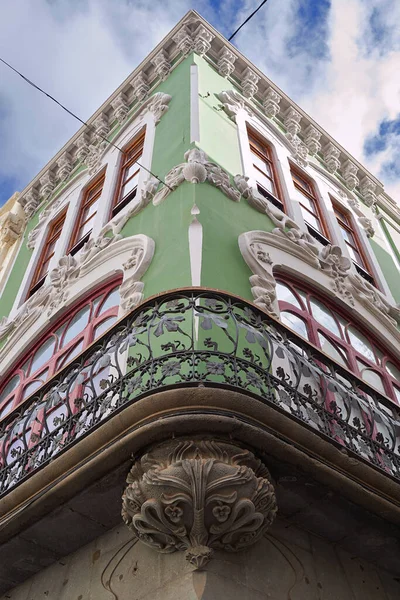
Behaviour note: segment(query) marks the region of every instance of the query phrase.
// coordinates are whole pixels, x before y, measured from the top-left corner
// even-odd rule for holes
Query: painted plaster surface
[[[378,569],[355,556],[335,549],[334,545],[293,526],[282,520],[278,520],[263,540],[243,553],[217,552],[203,571],[197,571],[184,559],[184,553],[160,554],[140,543],[132,545],[131,532],[123,526],[116,528],[73,554],[69,555],[3,596],[1,600],[38,600],[44,598],[63,600],[178,600],[221,600],[225,599],[256,600],[340,600],[397,600],[400,596],[400,582],[389,573]]]

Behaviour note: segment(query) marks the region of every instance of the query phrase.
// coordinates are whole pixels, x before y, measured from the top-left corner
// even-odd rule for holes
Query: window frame
[[[77,356],[92,344],[95,339],[95,330],[102,323],[113,316],[118,317],[120,304],[110,307],[104,312],[99,312],[107,299],[110,293],[121,286],[123,280],[119,277],[106,281],[102,285],[93,288],[64,312],[51,327],[47,328],[22,356],[19,360],[10,367],[4,379],[5,384],[0,387],[0,395],[11,380],[17,375],[21,378],[19,383],[1,402],[0,413],[12,399],[13,403],[9,411],[0,418],[0,422],[14,410],[23,405],[31,395],[35,393],[35,390],[25,397],[23,397],[26,387],[38,379],[47,370],[47,376],[42,384],[37,389],[52,377],[56,375],[69,362],[76,357],[67,358],[69,354],[77,344],[82,343],[82,347],[76,356]],[[69,326],[73,319],[88,304],[92,304],[86,326],[64,345],[65,336]],[[37,352],[50,339],[55,339],[55,344],[58,348],[47,361],[40,365],[35,371],[31,372],[32,362]],[[23,369],[28,362],[29,375],[26,375]],[[61,334],[57,334],[58,330],[65,325],[65,327]],[[92,305],[98,298],[102,298],[96,306]]]
[[[332,197],[330,197],[332,203],[333,213],[342,235],[342,228],[346,230],[354,240],[354,245],[348,242],[343,235],[341,236],[346,247],[352,248],[361,258],[362,264],[357,263],[352,257],[349,251],[350,258],[356,270],[361,276],[378,289],[380,289],[372,270],[370,262],[361,242],[360,235],[352,213],[338,202]],[[338,218],[338,213],[348,221],[343,220]]]
[[[67,254],[75,255],[90,238],[94,228],[94,226],[80,238],[76,239],[80,230],[85,224],[91,220],[93,220],[93,225],[99,210],[98,208],[86,221],[82,221],[82,216],[87,208],[100,201],[104,188],[106,176],[106,169],[103,169],[85,188],[79,202],[79,208],[75,216],[74,223],[67,248]],[[94,191],[100,186],[100,190],[98,192]],[[90,196],[92,192],[94,192],[94,197]]]
[[[35,267],[25,298],[27,300],[35,294],[44,284],[49,272],[49,268],[42,274],[42,269],[46,261],[49,267],[51,263],[51,261],[55,254],[56,245],[62,234],[66,219],[68,207],[67,205],[56,218],[50,223],[48,227],[44,244],[37,258]],[[49,248],[52,243],[54,243],[53,252],[51,253],[48,252]]]
[[[388,361],[396,367],[399,362],[393,355],[384,350],[381,344],[356,320],[351,319],[347,313],[333,303],[321,293],[313,289],[303,281],[292,278],[288,279],[282,274],[276,276],[276,281],[288,287],[295,297],[301,308],[282,300],[278,300],[280,313],[284,311],[295,314],[305,322],[308,333],[308,340],[321,351],[324,352],[318,337],[319,330],[335,347],[340,347],[340,354],[344,353],[347,358],[346,369],[368,384],[367,380],[363,379],[357,360],[364,364],[366,368],[378,373],[382,381],[384,392],[377,390],[381,394],[386,395],[396,406],[400,405],[394,390],[395,387],[400,390],[400,381],[390,375],[385,366]],[[330,312],[343,334],[343,338],[338,336],[318,321],[313,314],[310,302],[312,298],[324,305]],[[378,358],[379,362],[374,362],[367,358],[353,347],[348,331],[352,326],[367,340],[372,347],[375,358]],[[303,292],[306,299],[301,296],[296,288]],[[341,323],[338,317],[346,323]],[[328,353],[327,355],[335,361]]]
[[[124,174],[139,158],[143,157],[145,146],[147,126],[145,126],[138,131],[134,136],[133,140],[131,140],[123,150],[123,154],[118,166],[118,176],[109,212],[109,219],[113,218],[123,210],[129,203],[135,199],[140,188],[140,172],[142,167],[140,165],[136,172],[126,180],[124,178]],[[138,179],[136,187],[128,192],[125,197],[120,198],[122,189],[130,179],[132,179],[137,173]],[[136,147],[137,149],[132,158],[125,158],[128,154],[135,150]]]
[[[273,149],[268,141],[258,132],[248,124],[246,123],[247,138],[252,170],[253,178],[255,182],[258,193],[269,201],[286,214],[286,206],[284,200],[280,178],[278,174],[273,154]],[[253,154],[258,155],[261,159],[268,163],[272,177],[258,169],[253,161]],[[262,184],[258,182],[256,175],[257,171],[259,171],[271,181],[275,194],[264,188]],[[263,152],[256,148],[253,151],[252,143],[252,139],[262,147]],[[259,186],[263,189],[264,193],[259,190]]]
[[[299,205],[301,214],[305,225],[309,234],[325,246],[332,243],[331,239],[332,237],[328,222],[322,208],[320,198],[318,194],[317,187],[314,181],[310,177],[297,167],[289,160],[290,174],[294,188],[301,194],[302,194],[309,199],[315,208],[315,212],[313,212],[303,205],[299,199],[296,199]],[[314,226],[307,222],[304,215],[303,209],[314,217],[319,223],[321,227],[321,231],[317,230]],[[297,178],[304,181],[311,191],[309,192],[294,180]]]

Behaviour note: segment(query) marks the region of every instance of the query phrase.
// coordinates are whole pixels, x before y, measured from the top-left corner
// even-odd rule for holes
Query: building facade
[[[283,598],[395,599],[400,596],[400,252],[400,208],[374,177],[198,14],[191,11],[19,195],[13,196],[0,213],[0,503],[0,593],[15,600],[58,599]]]

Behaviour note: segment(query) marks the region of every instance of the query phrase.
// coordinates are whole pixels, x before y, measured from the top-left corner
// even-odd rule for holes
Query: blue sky
[[[386,190],[400,201],[400,79],[398,75],[400,60],[400,0],[269,0],[233,41],[238,48],[357,158],[385,183]],[[260,0],[86,0],[4,0],[0,5],[0,55],[82,117],[87,119],[187,11],[193,7],[227,37],[258,5]],[[79,127],[78,123],[0,64],[0,206],[16,190],[21,190]]]

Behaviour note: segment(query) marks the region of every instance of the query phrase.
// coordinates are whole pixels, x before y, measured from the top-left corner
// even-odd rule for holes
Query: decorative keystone
[[[268,470],[252,453],[227,442],[194,439],[190,440],[175,440],[156,446],[134,464],[127,478],[127,486],[122,498],[122,516],[125,523],[143,543],[163,553],[185,551],[187,560],[198,569],[203,568],[211,558],[213,549],[220,549],[231,552],[239,551],[253,544],[264,534],[275,518],[277,507],[274,490]]]

